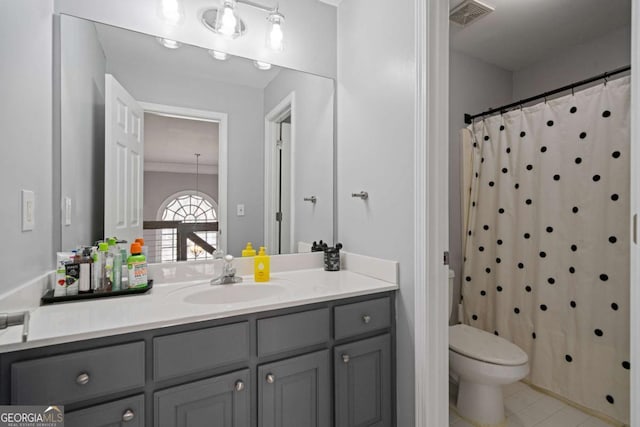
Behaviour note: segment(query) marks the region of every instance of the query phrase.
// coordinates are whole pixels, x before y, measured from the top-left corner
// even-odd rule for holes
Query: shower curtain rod
[[[504,113],[515,107],[518,107],[533,101],[544,98],[573,89],[577,87],[597,81],[602,79],[606,79],[611,76],[631,70],[631,66],[626,66],[607,72],[603,73],[593,77],[564,86],[554,90],[550,91],[512,103],[496,108],[490,109],[484,112],[473,115],[464,113],[464,120],[466,124],[471,124],[475,118],[489,116],[498,113]]]

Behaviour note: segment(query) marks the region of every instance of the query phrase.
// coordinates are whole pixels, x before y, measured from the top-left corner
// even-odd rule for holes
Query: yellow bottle
[[[242,257],[252,257],[256,256],[256,252],[254,248],[252,246],[251,242],[248,242],[246,245],[245,249],[242,250]]]
[[[265,282],[269,281],[270,277],[270,258],[265,252],[265,247],[260,247],[258,255],[254,257],[254,277],[256,282]]]

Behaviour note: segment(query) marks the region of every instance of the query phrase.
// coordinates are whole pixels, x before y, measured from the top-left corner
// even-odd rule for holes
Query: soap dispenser
[[[260,247],[258,255],[254,257],[254,278],[256,282],[265,282],[269,281],[270,277],[270,258],[265,251],[265,247]]]
[[[256,256],[256,252],[254,248],[253,249],[252,244],[253,243],[249,242],[245,245],[247,246],[242,250],[242,257],[252,257]]]

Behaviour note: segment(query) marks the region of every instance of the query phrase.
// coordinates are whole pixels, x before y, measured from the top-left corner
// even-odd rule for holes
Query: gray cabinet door
[[[334,348],[335,401],[336,421],[336,427],[387,427],[392,425],[391,418],[391,370],[390,347],[390,334],[359,341]]]
[[[138,395],[133,397],[124,399],[109,403],[95,406],[82,410],[70,412],[65,415],[65,427],[145,427],[144,406],[144,395]]]
[[[220,376],[190,383],[154,393],[154,427],[250,427],[250,371],[247,369]]]
[[[329,350],[325,350],[301,356],[259,366],[258,371],[258,385],[259,427],[327,427],[331,426],[330,401],[331,392],[330,385],[330,357]]]

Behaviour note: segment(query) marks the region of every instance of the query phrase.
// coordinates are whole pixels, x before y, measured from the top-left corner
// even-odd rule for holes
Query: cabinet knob
[[[236,382],[234,387],[236,391],[240,392],[240,391],[244,390],[245,386],[244,382],[240,380],[236,381]]]
[[[362,317],[362,321],[366,324],[369,324],[371,320],[371,316],[367,315],[365,315]]]
[[[89,383],[90,378],[88,374],[89,373],[83,372],[82,373],[78,375],[76,379],[76,383],[80,385],[85,385],[88,383]]]
[[[128,409],[123,413],[122,417],[122,421],[127,422],[133,420],[135,416],[134,412],[130,409]]]
[[[343,354],[342,357],[342,359],[345,364],[349,363],[350,359],[350,356],[347,354]]]
[[[270,373],[266,375],[266,379],[267,383],[272,384],[275,382],[275,376],[272,374]]]

